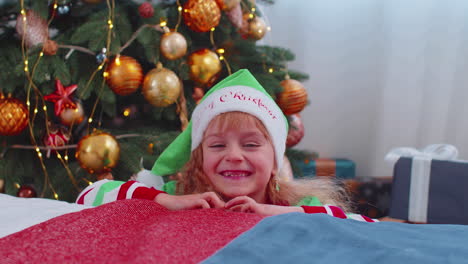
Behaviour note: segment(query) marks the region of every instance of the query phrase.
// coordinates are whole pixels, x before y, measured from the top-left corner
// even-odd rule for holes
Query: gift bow
[[[392,149],[385,157],[385,161],[386,161],[393,165],[397,162],[400,157],[419,157],[431,159],[446,160],[453,160],[457,159],[458,155],[458,151],[456,147],[452,145],[448,144],[432,144],[427,146],[421,150],[415,148],[407,147],[401,147]]]
[[[410,179],[409,199],[408,208],[408,220],[414,222],[427,222],[427,213],[429,198],[429,190],[432,159],[445,160],[455,160],[458,156],[458,149],[452,145],[446,144],[433,144],[426,146],[423,150],[418,150],[414,148],[402,147],[393,149],[386,155],[385,160],[393,165],[397,162],[400,157],[409,157],[413,159],[412,163]]]

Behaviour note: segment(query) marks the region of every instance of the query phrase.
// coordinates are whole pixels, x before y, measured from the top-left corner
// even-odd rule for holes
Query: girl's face
[[[260,203],[265,203],[266,188],[273,172],[275,159],[273,146],[257,126],[253,118],[249,118],[239,125],[233,126],[228,125],[228,129],[224,128],[225,125],[219,125],[219,118],[213,120],[205,131],[204,138],[202,145],[203,155],[203,170],[217,192],[229,199],[239,196],[248,196]]]

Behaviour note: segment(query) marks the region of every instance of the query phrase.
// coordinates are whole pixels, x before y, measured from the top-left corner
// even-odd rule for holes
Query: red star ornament
[[[55,115],[60,117],[60,113],[66,108],[70,108],[75,109],[77,108],[76,104],[68,97],[78,88],[76,84],[68,86],[64,88],[60,80],[57,79],[55,84],[56,88],[54,92],[51,94],[44,96],[45,100],[53,102],[55,104],[54,107]]]

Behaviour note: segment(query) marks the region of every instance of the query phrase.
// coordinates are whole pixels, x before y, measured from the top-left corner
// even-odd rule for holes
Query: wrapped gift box
[[[413,157],[402,157],[395,163],[392,188],[392,198],[389,216],[395,218],[407,220],[411,222],[422,223],[447,224],[468,224],[468,161],[446,160],[439,160],[427,158]]]
[[[355,177],[355,163],[348,159],[343,159],[339,158],[335,159],[321,158],[317,158],[317,159],[297,161],[292,161],[294,164],[299,170],[299,172],[294,174],[296,178],[306,177],[323,176],[332,176],[343,179],[349,179]]]

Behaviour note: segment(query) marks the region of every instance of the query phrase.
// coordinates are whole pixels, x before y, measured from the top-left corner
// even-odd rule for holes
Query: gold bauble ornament
[[[28,123],[29,113],[27,108],[25,104],[19,100],[15,98],[0,98],[0,135],[10,136],[17,135],[23,131],[26,127]]]
[[[67,126],[80,124],[84,119],[84,113],[82,105],[80,103],[76,102],[76,104],[77,108],[73,109],[74,108],[65,108],[60,114],[60,119],[61,123]]]
[[[251,39],[258,40],[262,39],[266,33],[267,32],[267,28],[266,24],[263,19],[257,16],[252,19],[248,21],[248,30],[247,37]]]
[[[190,78],[198,84],[202,86],[211,86],[216,80],[222,68],[218,55],[214,52],[208,49],[202,49],[192,53],[188,58],[188,62],[189,67]]]
[[[159,63],[158,67],[153,69],[147,73],[144,79],[143,83],[142,92],[146,100],[151,104],[157,107],[165,107],[170,105],[174,103],[178,98],[181,92],[182,87],[182,83],[176,74],[172,71],[168,69],[164,68]]]
[[[218,25],[221,17],[221,12],[215,0],[188,0],[184,5],[183,16],[185,24],[191,29],[196,32],[207,32]]]
[[[75,156],[81,167],[91,173],[96,173],[98,174],[110,171],[114,167],[117,165],[120,154],[120,146],[115,137],[110,134],[103,132],[96,132],[92,134],[84,137],[78,142]]]
[[[216,0],[216,2],[221,10],[226,11],[228,11],[232,9],[238,5],[239,5],[241,0]]]
[[[163,56],[168,59],[171,60],[179,59],[185,55],[187,51],[187,42],[184,36],[181,34],[177,32],[168,32],[164,34],[163,35],[160,42],[160,50]]]
[[[282,110],[285,115],[292,115],[301,112],[307,104],[307,92],[303,85],[299,81],[292,79],[285,79],[280,84],[283,88],[282,92],[277,95],[276,101],[278,105]]]
[[[131,57],[127,56],[117,56],[113,58],[107,67],[105,74],[106,81],[109,86],[116,94],[124,96],[134,93],[139,87],[142,81],[143,77],[143,73],[142,68],[138,61]]]

